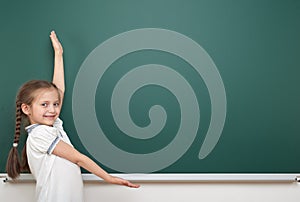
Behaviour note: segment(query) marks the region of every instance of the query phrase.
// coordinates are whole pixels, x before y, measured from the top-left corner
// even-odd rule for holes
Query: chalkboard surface
[[[67,91],[61,116],[64,122],[64,127],[75,147],[95,160],[109,172],[210,173],[300,173],[300,118],[300,67],[300,2],[292,0],[283,1],[259,0],[252,1],[192,0],[183,1],[175,0],[134,0],[112,1],[107,0],[81,1],[55,1],[3,1],[0,7],[0,59],[1,72],[0,77],[1,94],[0,105],[0,172],[5,172],[6,157],[13,141],[15,114],[15,95],[20,85],[29,79],[42,79],[51,80],[53,64],[53,52],[48,35],[53,28],[63,44]]]

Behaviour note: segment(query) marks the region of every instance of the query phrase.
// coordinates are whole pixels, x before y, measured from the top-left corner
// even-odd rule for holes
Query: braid
[[[18,144],[19,142],[21,130],[22,113],[21,108],[21,103],[17,102],[16,103],[16,121],[15,130],[14,143]]]
[[[15,129],[14,142],[13,146],[10,151],[8,157],[6,166],[6,170],[8,174],[8,176],[12,178],[13,179],[17,178],[20,174],[21,170],[20,160],[17,148],[19,142],[20,136],[22,116],[21,107],[21,103],[17,102],[16,105],[16,122]]]
[[[19,104],[17,101],[16,106],[16,123],[15,130],[14,143],[19,144],[19,141],[21,132],[22,114],[21,105],[20,101]],[[30,170],[27,159],[26,147],[26,143],[25,143],[22,150],[22,155],[21,159],[20,170],[25,171],[30,171]]]

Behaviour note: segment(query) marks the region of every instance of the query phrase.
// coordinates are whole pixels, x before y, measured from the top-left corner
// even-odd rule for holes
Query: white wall
[[[207,182],[198,183],[194,182],[189,183],[183,182],[178,183],[172,182],[159,183],[157,182],[146,182],[140,183],[142,188],[136,189],[132,189],[120,186],[107,184],[102,182],[84,182],[85,202],[136,202],[198,202],[202,201],[207,202],[300,202],[300,184],[295,182],[289,183],[259,183],[255,182],[245,183],[229,183],[223,182],[219,183],[215,182],[211,183]],[[4,183],[1,179],[0,186],[0,202],[34,202],[35,182]]]

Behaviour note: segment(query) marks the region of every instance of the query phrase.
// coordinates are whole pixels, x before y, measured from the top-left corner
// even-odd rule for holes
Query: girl
[[[63,49],[53,30],[50,35],[54,52],[54,70],[52,82],[40,80],[33,80],[26,83],[19,90],[16,100],[16,123],[13,147],[9,154],[6,168],[9,176],[14,179],[18,177],[22,169],[29,169],[36,180],[36,190],[37,200],[43,202],[66,201],[83,201],[83,184],[81,176],[80,167],[82,167],[109,183],[123,185],[134,188],[138,188],[139,186],[128,181],[117,177],[111,176],[93,161],[89,158],[75,149],[72,145],[68,137],[63,128],[63,123],[59,118],[65,89],[64,78]],[[29,125],[25,128],[28,133],[28,138],[22,152],[22,165],[20,165],[17,148],[19,142],[21,123],[23,119],[29,121]]]

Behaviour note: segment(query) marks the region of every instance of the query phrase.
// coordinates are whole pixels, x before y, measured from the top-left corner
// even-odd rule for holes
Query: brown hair
[[[29,122],[28,118],[23,112],[21,108],[21,104],[31,105],[35,97],[35,93],[37,90],[44,89],[55,88],[58,92],[59,97],[60,95],[59,91],[55,84],[47,81],[41,80],[31,80],[22,85],[18,92],[16,99],[16,116],[15,133],[14,137],[13,146],[9,153],[6,166],[6,170],[9,176],[13,179],[17,178],[20,174],[21,171],[30,171],[27,159],[26,148],[26,143],[22,150],[22,162],[20,162],[20,158],[19,156],[17,147],[19,143],[20,138],[22,121],[26,121]]]

